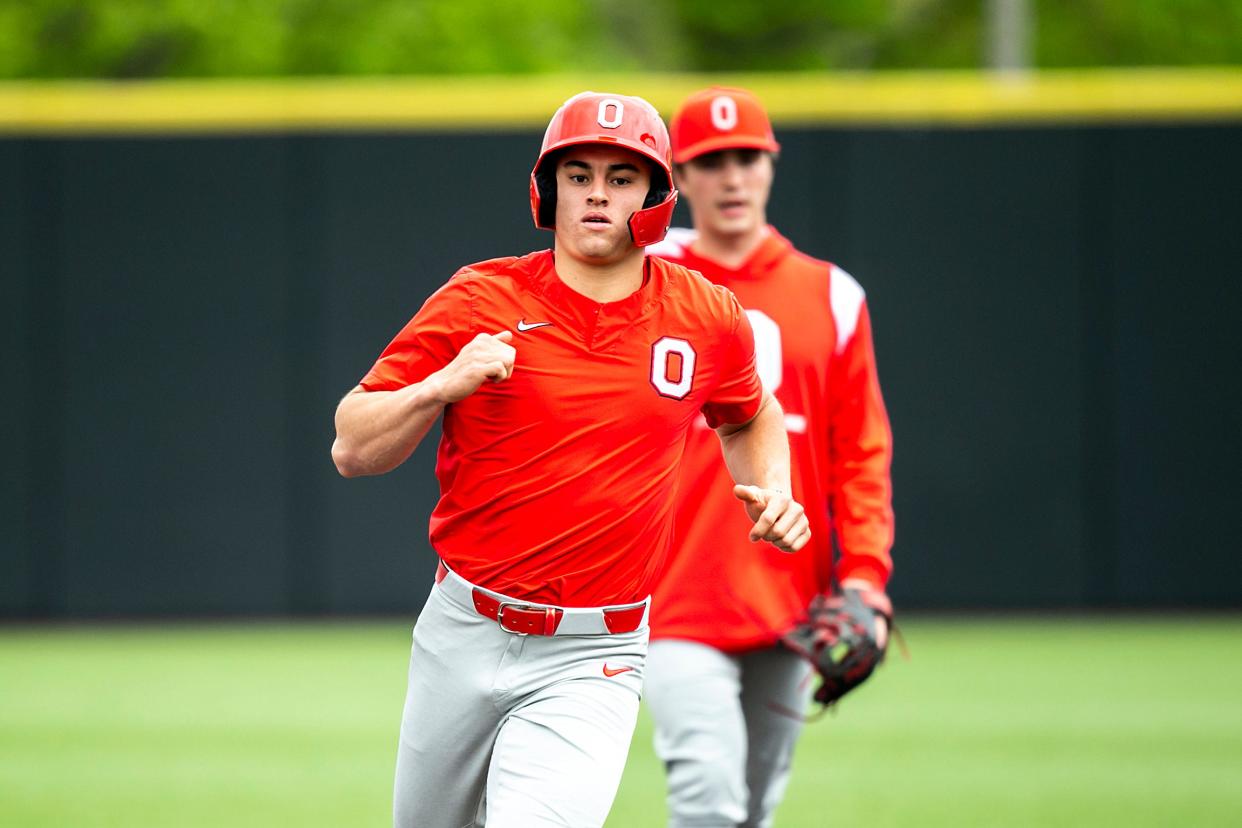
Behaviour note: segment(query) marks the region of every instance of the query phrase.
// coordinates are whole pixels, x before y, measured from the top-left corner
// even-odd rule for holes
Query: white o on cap
[[[710,115],[713,126],[724,133],[732,130],[738,125],[738,113],[736,101],[727,95],[719,95],[712,100],[710,106]]]

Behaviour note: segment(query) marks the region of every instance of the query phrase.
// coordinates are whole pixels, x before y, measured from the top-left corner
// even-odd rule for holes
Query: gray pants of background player
[[[646,625],[631,634],[573,636],[519,636],[506,631],[436,585],[415,625],[394,787],[394,826],[407,828],[600,828],[609,812],[619,784],[637,716],[648,637]],[[604,663],[614,674],[604,675]]]
[[[663,638],[651,644],[647,663],[646,700],[656,722],[655,749],[667,770],[669,825],[673,828],[768,828],[786,787],[795,746],[810,692],[809,665],[799,657],[782,649],[766,649],[733,656],[697,642]]]

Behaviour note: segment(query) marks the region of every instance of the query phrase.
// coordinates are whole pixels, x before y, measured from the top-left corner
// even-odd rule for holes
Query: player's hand
[[[882,617],[877,617],[875,623],[875,639],[878,647],[882,650],[886,648],[888,637],[888,622]]]
[[[889,630],[889,622],[883,613],[875,612],[873,637],[881,652],[886,648]],[[841,582],[842,589],[855,589],[869,592],[873,594],[878,592],[883,596],[883,591],[864,579],[848,578]],[[891,606],[886,611],[891,614]],[[887,596],[883,600],[888,601]]]
[[[783,551],[795,552],[804,546],[812,535],[803,507],[783,491],[739,484],[734,486],[733,493],[743,503],[750,518],[755,521],[748,538],[753,542],[764,540],[773,544]]]
[[[433,375],[438,387],[438,398],[447,404],[457,402],[471,395],[486,381],[503,382],[511,376],[517,351],[509,344],[513,337],[513,332],[506,330],[495,334],[480,333],[462,349],[448,365]]]

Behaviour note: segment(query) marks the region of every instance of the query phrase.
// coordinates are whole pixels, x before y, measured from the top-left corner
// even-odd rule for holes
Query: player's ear
[[[684,164],[676,163],[672,165],[674,185],[679,189],[681,188],[680,180],[683,174]]]

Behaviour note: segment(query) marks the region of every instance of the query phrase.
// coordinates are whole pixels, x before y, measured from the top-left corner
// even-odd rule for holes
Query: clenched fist
[[[513,337],[513,332],[506,330],[495,334],[480,333],[464,347],[448,365],[433,375],[438,391],[437,397],[446,404],[458,402],[474,393],[485,381],[502,382],[512,375],[517,350],[509,344]]]

